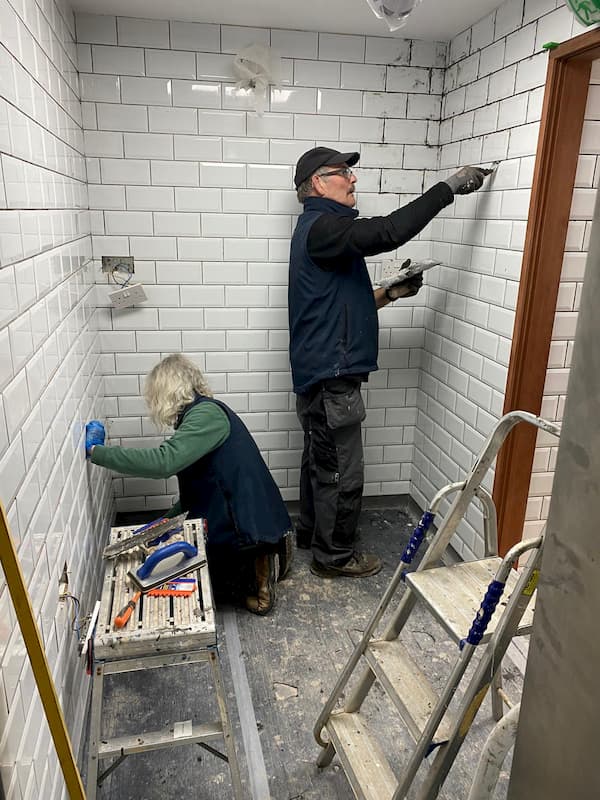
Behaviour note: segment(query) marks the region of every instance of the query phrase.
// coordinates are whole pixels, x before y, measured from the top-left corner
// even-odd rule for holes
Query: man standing
[[[442,209],[453,201],[454,194],[467,194],[480,188],[488,171],[466,166],[413,201],[384,217],[358,219],[358,211],[354,209],[356,177],[350,168],[360,160],[357,152],[345,153],[319,146],[304,153],[297,162],[294,180],[299,201],[304,205],[291,241],[289,285],[290,357],[298,416],[304,430],[304,450],[302,458],[300,486],[300,514],[297,532],[297,546],[313,549],[312,572],[321,577],[360,577],[376,574],[383,564],[376,555],[356,551],[357,527],[361,508],[364,473],[361,426],[366,414],[359,386],[377,368],[378,342],[378,309],[399,298],[416,295],[422,284],[422,274],[390,288],[373,290],[364,257],[394,250],[418,234]]]

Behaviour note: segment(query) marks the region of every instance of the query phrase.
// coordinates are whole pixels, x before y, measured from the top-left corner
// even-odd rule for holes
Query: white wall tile
[[[196,74],[192,76],[204,81],[224,81],[233,82],[237,80],[236,74],[234,68],[234,59],[229,55],[206,53],[196,53]]]
[[[319,33],[319,59],[324,60],[338,60],[342,61],[363,63],[365,59],[365,37],[359,36]]]
[[[248,27],[242,27],[227,25],[221,25],[221,42],[222,52],[236,54],[243,48],[253,44],[260,44],[269,46],[270,42],[270,31],[265,29]]]
[[[271,45],[274,50],[291,58],[300,59],[316,59],[318,56],[318,34],[314,32],[283,30],[273,29],[271,32]]]
[[[91,101],[100,101],[117,103],[120,99],[121,93],[119,77],[89,75],[81,75],[80,79],[82,100]]]
[[[113,104],[98,103],[96,106],[96,112],[97,126],[99,130],[136,132],[143,132],[148,131],[148,113],[146,108],[137,105]]]
[[[140,48],[108,46],[104,45],[91,45],[91,58],[94,72],[101,74],[107,74],[137,76],[143,76],[145,73],[144,50]],[[82,72],[92,71],[92,64],[87,70],[85,64],[80,63],[79,67]]]
[[[406,65],[410,62],[411,44],[410,40],[392,38],[366,37],[366,43],[365,62],[379,64],[401,64]]]
[[[169,48],[169,22],[161,20],[154,20],[140,19],[125,17],[118,17],[117,22],[118,44],[124,46],[160,47],[165,48]]]
[[[200,164],[200,182],[202,186],[229,187],[242,187],[246,185],[246,166],[241,164],[234,164],[212,163],[207,162]]]
[[[175,135],[173,141],[175,158],[180,161],[202,161],[206,160],[217,161],[221,158],[221,139],[198,136],[183,136]]]
[[[189,78],[193,79],[197,77],[196,70],[196,57],[194,53],[172,50],[150,50],[145,50],[146,75],[151,76],[171,78]]]
[[[304,86],[328,88],[340,88],[340,79],[341,65],[336,62],[308,61],[299,59],[294,62],[294,85],[299,86]]]
[[[148,110],[148,130],[151,132],[168,133],[193,134],[198,134],[198,122],[196,110],[191,108],[151,107]]]
[[[317,90],[314,88],[304,88],[298,87],[282,89],[271,87],[270,92],[270,110],[274,112],[301,113],[311,113],[317,111]]]
[[[116,18],[112,16],[100,16],[96,15],[78,13],[76,18],[77,42],[88,42],[102,44],[117,44],[117,37]]]
[[[205,52],[218,52],[220,45],[220,26],[208,23],[198,23],[187,21],[171,21],[170,25],[171,47],[180,50],[187,50]]]
[[[147,183],[151,182],[156,185],[179,186],[179,187],[194,186],[199,186],[199,165],[188,162],[179,162],[154,160],[149,163],[147,162],[142,162],[148,170],[148,178]]]
[[[123,145],[125,158],[138,159],[164,159],[173,157],[173,137],[167,134],[149,133],[136,134],[132,133],[123,133]]]
[[[221,108],[221,87],[219,83],[204,81],[190,81],[174,79],[171,83],[173,102],[174,106],[180,106],[198,108]]]
[[[164,78],[129,77],[125,76],[121,78],[121,92],[122,102],[143,105],[157,105],[170,106],[172,103],[172,87],[170,79]]]
[[[394,92],[407,92],[419,94],[423,93],[426,94],[430,92],[430,70],[415,67],[393,66],[389,66],[387,70],[386,90]]]
[[[145,185],[150,183],[150,165],[148,161],[135,159],[111,158],[103,158],[100,162],[100,169],[102,181],[108,184],[116,184],[120,183]]]

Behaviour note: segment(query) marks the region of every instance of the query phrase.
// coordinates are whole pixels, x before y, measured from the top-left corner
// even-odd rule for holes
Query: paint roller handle
[[[121,610],[115,618],[114,623],[115,628],[120,629],[126,625],[133,611],[138,600],[141,595],[141,591],[137,591],[133,597]]]

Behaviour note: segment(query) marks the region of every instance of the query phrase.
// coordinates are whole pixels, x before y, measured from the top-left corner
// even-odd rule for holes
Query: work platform
[[[116,629],[115,618],[125,606],[137,596],[127,572],[139,568],[143,555],[138,547],[106,562],[99,615],[93,642],[92,692],[86,793],[88,800],[95,800],[98,786],[130,756],[194,743],[228,763],[233,798],[241,800],[243,796],[220,665],[213,598],[209,570],[206,562],[203,520],[189,520],[183,524],[183,538],[197,548],[202,565],[187,577],[196,577],[195,591],[188,596],[139,596],[126,626]],[[197,722],[191,715],[177,721],[167,721],[157,730],[138,729],[133,733],[108,737],[103,734],[104,686],[105,676],[175,667],[189,669],[192,664],[209,664],[212,682],[205,681],[196,689],[214,695],[218,711],[216,720]],[[109,540],[111,544],[131,536],[136,526],[112,528]],[[149,692],[146,701],[159,707],[168,697]],[[131,709],[126,703],[121,710],[126,718],[131,718]],[[148,787],[139,786],[139,800],[147,796]],[[225,754],[215,748],[224,744]]]

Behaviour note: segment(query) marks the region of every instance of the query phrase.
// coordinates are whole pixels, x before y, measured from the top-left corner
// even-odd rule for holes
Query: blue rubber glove
[[[86,424],[86,437],[85,441],[86,453],[86,458],[91,458],[91,450],[94,445],[103,445],[105,441],[105,429],[103,424],[97,420],[92,420]]]

